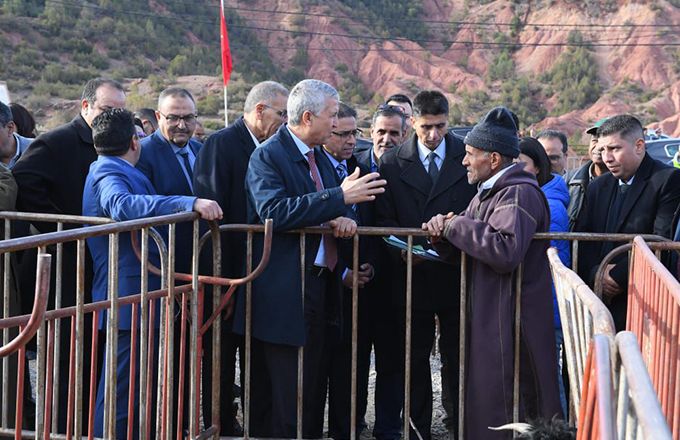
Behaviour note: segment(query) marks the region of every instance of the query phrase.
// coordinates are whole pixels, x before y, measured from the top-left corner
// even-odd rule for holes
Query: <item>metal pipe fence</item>
[[[91,353],[97,356],[97,323],[102,315],[107,315],[106,362],[106,387],[104,425],[106,438],[114,438],[116,425],[116,360],[120,308],[134,306],[133,336],[130,353],[142,374],[131,374],[126,414],[129,420],[138,419],[138,431],[131,421],[126,430],[127,438],[181,438],[183,425],[187,425],[191,436],[197,438],[218,438],[220,429],[219,423],[205,427],[206,414],[201,415],[201,399],[212,399],[212,421],[219,421],[220,387],[215,385],[212,390],[200,390],[200,374],[212,374],[213,384],[219,384],[221,316],[227,309],[227,305],[237,286],[244,285],[246,314],[244,362],[243,418],[244,438],[250,438],[250,424],[252,325],[252,281],[267,265],[265,255],[253,270],[253,235],[264,233],[267,253],[272,239],[272,225],[223,225],[200,237],[196,214],[190,213],[115,223],[109,220],[75,217],[53,218],[35,214],[0,213],[5,220],[43,220],[93,224],[88,227],[72,229],[59,228],[57,232],[0,241],[0,254],[35,248],[44,251],[55,244],[58,261],[60,245],[75,241],[79,258],[77,284],[78,301],[74,307],[63,307],[29,316],[13,317],[5,315],[0,324],[3,334],[12,327],[27,326],[33,318],[42,324],[37,331],[37,398],[35,428],[24,431],[19,417],[14,425],[3,418],[0,433],[35,438],[60,438],[64,435],[81,438],[84,426],[87,438],[93,438],[94,396],[97,381],[96,366],[85,372],[79,371],[78,366],[82,364],[84,331],[93,334]],[[406,283],[403,431],[409,432],[410,422],[411,326],[412,276],[413,266],[412,251],[414,238],[427,235],[420,229],[360,227],[352,242],[352,304],[351,439],[356,438],[356,421],[359,243],[363,237],[394,235],[405,237],[407,242]],[[107,301],[84,303],[83,260],[85,256],[85,239],[97,236],[109,236],[109,295]],[[140,294],[119,297],[117,289],[117,259],[120,235],[132,231],[142,231],[134,247],[140,258]],[[234,280],[220,277],[220,232],[246,232],[246,277]],[[460,297],[460,337],[459,438],[463,438],[464,420],[467,268],[468,258],[462,254]],[[175,248],[175,223],[194,221],[192,274],[182,274],[174,272]],[[633,239],[628,235],[582,234],[563,233],[559,234],[537,234],[535,239],[558,239],[573,240],[573,259],[578,260],[578,242],[598,240],[623,241]],[[297,438],[301,438],[303,411],[302,401],[304,348],[300,347],[298,358]],[[211,241],[213,252],[213,276],[200,275],[198,260],[202,246]],[[212,372],[202,371],[202,338],[211,327],[213,331],[212,344]],[[59,355],[69,356],[71,367],[66,387],[55,382]],[[71,345],[68,353],[60,353],[57,330],[61,320],[70,331]],[[306,235],[328,233],[326,228],[314,227],[290,232],[299,235],[302,262],[304,263]],[[514,422],[518,417],[519,351],[515,349],[514,394]],[[68,432],[59,434],[55,424],[57,410],[68,411]],[[149,260],[149,237],[160,251],[160,265],[156,268]],[[65,391],[70,395],[67,408],[55,408],[56,394]],[[152,292],[147,288],[151,274],[161,277],[161,288]],[[206,300],[204,288],[207,284],[225,288]],[[584,316],[585,306],[564,302],[562,306]],[[91,391],[88,402],[82,401],[82,382],[88,379]],[[168,226],[168,246],[153,228]],[[202,317],[205,301],[212,301],[212,316]],[[176,350],[182,360],[190,359],[195,362],[180,362],[178,372],[173,364]],[[520,333],[519,307],[514,322],[516,339]],[[552,269],[565,279],[573,281],[562,268]],[[82,327],[87,314],[92,317],[91,329]],[[517,299],[521,296],[521,274],[517,274]],[[304,295],[305,264],[301,264],[302,291]],[[578,344],[583,347],[586,333],[582,330]],[[0,405],[4,415],[9,399],[4,399]],[[134,391],[138,388],[139,399],[136,407]],[[58,270],[56,282],[58,287],[60,274]],[[18,364],[26,365],[23,357]],[[172,390],[175,382],[179,391]]]
[[[640,345],[644,361],[650,373],[652,383],[661,403],[661,407],[675,438],[680,438],[680,284],[677,280],[655,255],[654,250],[680,250],[680,243],[647,243],[641,238],[636,238],[633,243],[632,258],[629,282],[627,329],[636,335]]]
[[[612,407],[613,401],[614,403],[611,365],[610,344],[608,337],[604,335],[593,335],[584,370],[581,404],[579,410],[577,440],[590,439],[616,440],[614,414]]]
[[[616,405],[617,434],[619,439],[640,439],[669,440],[673,438],[656,394],[648,371],[642,357],[635,333],[625,331],[617,333],[616,340],[617,354],[615,376],[619,379]]]
[[[598,334],[613,340],[615,333],[614,323],[610,312],[602,302],[576,273],[563,265],[555,248],[549,248],[548,253],[558,304],[561,319],[569,380],[572,418],[578,421],[578,408],[582,407],[581,396],[586,378],[584,374],[587,369],[587,356],[593,335]]]
[[[579,413],[577,439],[596,439],[600,440],[637,439],[671,440],[673,438],[652,385],[649,373],[643,361],[636,337],[633,333],[625,331],[617,334],[613,341],[608,335],[595,334],[590,344],[583,380],[582,398]]]
[[[120,437],[116,432],[117,378],[120,374],[116,368],[120,308],[132,307],[129,383],[127,405],[127,438],[152,438],[152,426],[155,430],[153,438],[183,438],[183,427],[187,426],[192,436],[199,435],[199,384],[201,368],[201,339],[199,335],[199,321],[205,285],[227,286],[225,304],[236,288],[257,276],[267,264],[271,239],[271,221],[261,228],[265,235],[265,249],[260,263],[248,278],[234,279],[198,275],[199,235],[197,214],[188,213],[116,223],[103,219],[49,216],[45,218],[31,214],[10,213],[8,217],[18,220],[52,220],[77,223],[100,223],[94,226],[65,230],[58,223],[57,232],[0,241],[0,254],[35,248],[40,251],[34,309],[31,315],[5,317],[0,323],[5,341],[11,328],[19,327],[20,335],[2,346],[4,378],[9,375],[7,360],[16,351],[18,369],[16,399],[3,399],[1,406],[3,417],[0,434],[21,438],[94,438],[95,392],[97,380],[98,320],[106,314],[106,346],[104,414],[104,438]],[[63,257],[63,245],[75,241],[77,250],[76,305],[62,308],[57,300],[53,310],[46,310],[49,290],[49,256],[46,252],[48,246],[56,245],[57,262]],[[85,239],[100,236],[109,236],[108,300],[84,303]],[[136,249],[140,257],[141,293],[122,297],[118,295],[118,264],[119,234],[141,231],[141,249]],[[26,344],[37,333],[37,382],[35,416],[31,429],[23,430],[24,378],[26,371]],[[174,273],[175,248],[174,244],[175,224],[187,221],[194,222],[192,275]],[[89,372],[82,370],[85,330],[93,334]],[[213,258],[219,271],[219,234],[216,224],[202,242],[212,237]],[[68,383],[59,385],[59,355],[68,355]],[[149,237],[153,238],[160,257],[160,270],[149,264]],[[58,331],[61,324],[70,329],[66,354],[58,342]],[[179,389],[173,389],[176,344],[179,351]],[[160,290],[149,291],[149,273],[160,276]],[[151,228],[168,225],[169,246],[166,247],[161,235]],[[66,428],[57,426],[57,410],[66,411]],[[89,381],[91,391],[88,401],[83,402],[83,383]],[[7,416],[10,405],[16,402],[16,417],[12,424]],[[58,408],[60,393],[68,395],[66,407]],[[91,329],[85,329],[83,324],[87,315],[91,316]],[[179,342],[174,341],[178,333],[174,328],[176,318],[180,327]],[[208,426],[205,432],[218,433],[219,426]],[[59,288],[61,273],[57,270],[57,299],[61,292]],[[175,279],[192,283],[175,286]],[[9,235],[9,220],[5,220],[6,234]],[[9,299],[7,289],[3,297],[6,305]],[[215,369],[219,372],[219,350]],[[219,413],[219,398],[214,410]],[[172,410],[175,400],[179,410]],[[133,240],[133,245],[139,246],[139,240]],[[152,389],[155,378],[158,389]],[[140,374],[135,373],[137,362]],[[136,421],[140,429],[133,428]]]

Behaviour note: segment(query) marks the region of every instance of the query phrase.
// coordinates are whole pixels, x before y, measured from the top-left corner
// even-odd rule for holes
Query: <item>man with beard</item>
[[[475,188],[467,182],[465,169],[461,164],[464,154],[464,145],[459,139],[448,133],[449,102],[440,91],[422,91],[414,98],[413,119],[414,135],[406,142],[382,155],[379,172],[387,181],[386,193],[376,199],[376,216],[378,225],[386,227],[419,227],[442,210],[461,213],[475,194]],[[443,262],[421,260],[414,257],[412,292],[413,304],[412,320],[411,385],[411,417],[422,439],[431,439],[432,401],[432,386],[429,360],[435,337],[435,318],[439,319],[441,339],[442,357],[447,364],[458,367],[459,300],[460,273]],[[398,323],[391,333],[397,345],[397,361],[383,366],[382,373],[403,375],[406,273],[405,255],[391,250],[390,259],[392,271],[389,288],[392,306],[389,312]],[[456,431],[457,414],[458,374],[448,375],[447,383],[453,406],[454,422],[450,429]],[[390,423],[397,421],[397,435],[399,426],[399,406],[395,413],[389,414]],[[414,244],[427,245],[425,237],[415,237]],[[393,426],[383,438],[395,438]],[[403,402],[403,398],[396,396],[391,401]],[[378,365],[378,375],[382,368]]]
[[[458,248],[470,257],[467,267],[467,326],[465,382],[464,431],[467,439],[510,439],[511,433],[489,430],[489,426],[498,426],[513,422],[513,382],[515,343],[514,317],[517,298],[520,294],[520,319],[519,394],[520,420],[539,418],[548,419],[561,412],[557,382],[557,367],[553,324],[550,271],[545,253],[549,245],[547,241],[533,239],[535,233],[549,231],[550,217],[547,202],[534,176],[523,169],[523,165],[512,163],[520,152],[516,126],[508,109],[499,106],[490,111],[465,138],[465,156],[462,164],[467,168],[468,183],[479,186],[479,191],[465,211],[457,216],[454,212],[435,216],[421,227],[429,232],[432,242],[436,242],[440,255]],[[516,291],[517,277],[521,277],[521,291]]]

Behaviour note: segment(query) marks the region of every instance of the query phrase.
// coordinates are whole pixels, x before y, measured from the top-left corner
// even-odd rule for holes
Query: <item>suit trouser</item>
[[[137,344],[137,364],[134,369],[135,381],[134,414],[133,420],[128,420],[128,403],[130,392],[130,353],[132,334],[131,330],[118,330],[118,350],[116,354],[116,439],[126,439],[128,423],[132,423],[132,432],[133,438],[139,438],[139,344]],[[94,425],[94,437],[104,437],[104,397],[106,386],[106,354],[104,354],[104,363],[97,390],[97,398],[95,402]],[[158,353],[157,334],[154,338],[156,347],[153,352]],[[148,361],[153,364],[152,360]]]
[[[270,343],[253,339],[253,364],[252,383],[258,382],[269,387],[270,393],[258,392],[259,402],[252,401],[253,413],[252,426],[257,427],[259,436],[281,438],[295,438],[297,429],[297,395],[298,347],[287,345]],[[328,325],[325,307],[329,275],[318,277],[308,271],[306,279],[305,306],[305,338],[303,366],[303,438],[321,438],[323,433],[324,414],[326,394],[326,382],[329,364]],[[262,417],[270,411],[271,415],[270,419],[255,420],[255,415]],[[260,366],[254,365],[259,360]]]
[[[338,440],[350,438],[351,387],[352,355],[352,297],[351,290],[343,289],[343,312],[344,322],[341,339],[332,345],[329,372],[328,392],[329,396],[329,437]],[[357,325],[357,355],[356,418],[357,438],[365,425],[363,418],[367,407],[368,383],[371,350],[375,334],[376,321],[378,316],[376,308],[372,302],[363,300],[365,295],[372,295],[376,293],[363,288],[359,293],[359,309]]]
[[[441,339],[441,356],[445,358],[449,367],[448,381],[447,385],[454,417],[452,429],[457,433],[458,395],[458,386],[459,344],[459,312],[457,306],[434,311],[412,310],[411,345],[410,417],[423,439],[427,440],[431,439],[432,405],[432,387],[430,363],[430,355],[433,347],[435,336],[435,315],[439,318]],[[405,317],[404,308],[399,311],[401,326],[401,341],[404,341]],[[401,383],[403,384],[404,349],[401,344],[400,364],[402,369]],[[403,385],[399,388],[401,392],[400,401],[404,402]],[[410,436],[413,440],[418,438],[412,428]]]
[[[401,438],[401,410],[403,402],[403,349],[404,339],[400,336],[399,315],[403,310],[388,307],[383,309],[376,319],[375,338],[374,344],[376,373],[375,400],[375,420],[373,435],[377,440],[392,440]]]
[[[220,423],[220,435],[233,436],[239,435],[235,430],[234,393],[234,382],[236,371],[236,354],[239,349],[242,354],[243,342],[243,337],[232,332],[230,321],[222,321],[220,355],[219,384],[212,384],[212,341],[213,327],[206,333],[203,339],[202,378],[202,389],[203,415],[206,427],[213,423]],[[212,396],[211,391],[214,386],[220,386],[220,408],[218,421],[212,421]]]

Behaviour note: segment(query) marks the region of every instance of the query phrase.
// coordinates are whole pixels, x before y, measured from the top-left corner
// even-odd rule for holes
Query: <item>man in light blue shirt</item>
[[[159,127],[153,134],[141,139],[141,155],[136,166],[151,182],[157,193],[161,195],[178,195],[193,196],[193,169],[197,155],[202,145],[192,137],[196,125],[197,115],[194,98],[188,90],[171,86],[159,95],[157,112]],[[179,224],[176,232],[177,244],[176,271],[188,273],[191,266],[192,224]]]

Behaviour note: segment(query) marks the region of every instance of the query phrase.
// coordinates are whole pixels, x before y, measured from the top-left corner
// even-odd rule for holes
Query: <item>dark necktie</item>
[[[336,167],[336,171],[341,181],[345,179],[348,175],[348,173],[346,165],[342,163],[339,163]]]
[[[190,182],[194,181],[193,180],[193,174],[192,169],[189,158],[189,152],[185,149],[189,147],[185,147],[185,148],[179,151],[179,153],[183,160],[184,167],[187,173]]]
[[[337,247],[334,237],[328,234],[323,234],[322,238],[324,246],[324,263],[331,271],[334,270],[338,260]],[[315,159],[314,150],[309,150],[306,154],[310,169],[310,173],[315,185],[317,191],[321,191],[324,189],[320,174]]]
[[[373,153],[371,152],[369,152],[370,158],[369,157],[370,163],[370,171],[373,172],[378,172],[378,171],[379,165],[378,167],[377,161],[374,161]]]
[[[629,189],[631,185],[627,185],[618,185],[617,191],[615,191],[610,207],[607,218],[606,229],[606,233],[616,233],[616,226],[619,221],[619,218],[621,214],[622,207],[625,201],[626,193]]]
[[[433,184],[436,183],[439,173],[439,167],[438,169],[435,159],[439,156],[434,152],[430,152],[428,156],[429,164],[428,169],[428,173],[430,176],[433,183]]]
[[[343,163],[339,163],[336,167],[336,171],[337,173],[340,178],[341,182],[349,175],[348,170],[345,164]],[[351,207],[354,212],[357,213],[357,207],[354,203]]]

